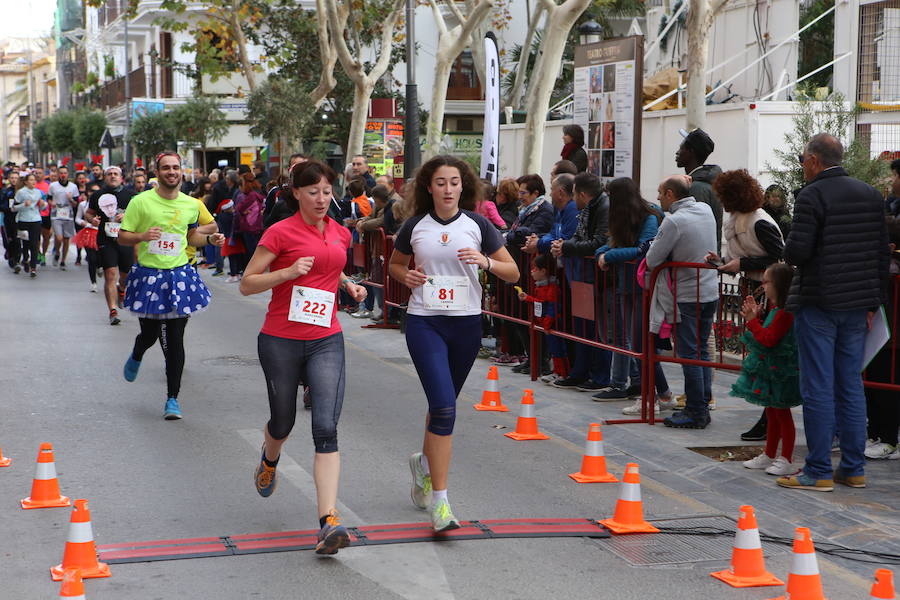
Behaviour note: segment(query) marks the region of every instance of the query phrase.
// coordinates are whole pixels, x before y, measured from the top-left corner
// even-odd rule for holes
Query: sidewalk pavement
[[[792,538],[796,526],[811,527],[815,542],[830,542],[857,549],[900,554],[900,511],[895,500],[900,484],[900,461],[867,461],[867,488],[858,490],[837,484],[832,494],[778,488],[774,476],[744,468],[739,460],[722,462],[687,449],[691,447],[725,447],[764,446],[764,442],[743,442],[740,437],[760,416],[761,408],[728,394],[737,375],[734,371],[716,371],[713,392],[718,409],[711,412],[712,424],[703,430],[685,430],[645,424],[608,425],[603,428],[606,457],[611,470],[621,471],[627,462],[639,462],[642,476],[657,482],[724,515],[736,515],[741,504],[754,505],[764,533]],[[496,420],[514,428],[523,389],[532,388],[541,430],[582,448],[589,422],[626,418],[620,410],[634,401],[592,402],[590,393],[559,389],[501,367],[499,371],[499,388],[504,404],[510,407],[510,413],[494,413]],[[360,321],[343,315],[341,320],[353,343],[392,361],[411,365],[403,335],[397,330],[362,329]],[[469,405],[479,401],[491,362],[486,359],[477,359],[458,402],[458,411],[471,410]],[[794,463],[801,468],[806,452],[801,408],[793,409],[797,433]],[[674,394],[683,392],[680,366],[667,364],[663,366]],[[868,579],[876,565],[833,559],[837,563]],[[647,518],[673,516],[664,506],[650,507]],[[838,464],[839,454],[834,454],[834,465]]]

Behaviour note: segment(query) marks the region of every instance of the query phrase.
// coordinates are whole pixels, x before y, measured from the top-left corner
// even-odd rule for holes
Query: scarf
[[[568,143],[564,145],[560,155],[563,160],[569,160],[569,158],[574,151],[580,147],[574,143]]]
[[[539,196],[533,203],[520,209],[518,216],[511,228],[511,230],[516,230],[522,223],[525,219],[539,209],[541,205],[545,203],[546,201],[544,196]]]

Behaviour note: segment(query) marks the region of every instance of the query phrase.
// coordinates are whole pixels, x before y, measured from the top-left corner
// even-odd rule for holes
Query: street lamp
[[[593,16],[590,14],[586,14],[587,20],[578,27],[579,40],[581,45],[584,45],[598,42],[602,40],[603,34],[603,28],[600,24],[593,20]]]
[[[406,0],[406,72],[407,80],[405,100],[404,147],[404,179],[409,179],[421,161],[421,157],[419,141],[419,115],[418,110],[417,87],[415,73],[415,32],[414,25],[416,2],[412,0]]]

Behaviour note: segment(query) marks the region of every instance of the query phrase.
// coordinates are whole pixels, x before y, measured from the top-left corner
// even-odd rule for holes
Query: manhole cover
[[[207,359],[203,361],[203,364],[210,366],[250,366],[255,367],[260,365],[259,359],[254,356],[244,356],[233,355],[229,356],[224,356]]]
[[[730,561],[735,536],[707,536],[670,534],[666,533],[628,536],[616,536],[604,541],[603,545],[608,545],[613,553],[635,566],[668,565],[714,561]],[[735,521],[723,516],[651,521],[656,527],[670,527],[682,529],[703,528],[715,528],[733,531],[737,525]],[[786,547],[764,542],[762,547],[766,556],[786,553]]]

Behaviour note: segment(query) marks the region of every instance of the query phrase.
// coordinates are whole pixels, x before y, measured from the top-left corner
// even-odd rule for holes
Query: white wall
[[[709,56],[707,65],[709,69],[732,57],[737,58],[707,76],[707,85],[711,87],[718,81],[725,81],[763,54],[758,47],[754,30],[754,9],[758,4],[762,34],[769,33],[768,48],[772,48],[792,35],[799,27],[799,2],[795,0],[731,0],[718,15],[709,33]],[[766,79],[760,79],[762,72],[762,63],[757,64],[735,80],[730,90],[746,100],[758,98],[775,89],[782,71],[787,70],[787,83],[797,78],[797,41],[791,41],[767,58],[772,74],[772,84]],[[645,65],[645,72],[650,74],[671,66],[686,68],[687,44],[687,31],[681,30],[680,54],[676,56],[676,34],[680,28],[676,25],[670,30],[666,52],[656,49]],[[647,15],[647,45],[656,37],[662,15],[662,8],[649,8]],[[725,93],[723,89],[713,98],[723,98]]]
[[[769,102],[765,103],[746,103],[711,106],[707,113],[707,131],[717,146],[707,162],[718,165],[724,170],[746,168],[764,187],[771,183],[765,168],[766,162],[775,162],[774,150],[785,146],[785,136],[792,128],[793,103],[788,102]],[[682,140],[678,129],[684,127],[685,110],[645,112],[642,125],[641,190],[646,199],[655,201],[657,184],[666,176],[680,172],[675,163],[674,155]],[[524,149],[524,124],[501,125],[499,173],[500,177],[518,177],[521,173],[522,156]],[[572,121],[552,121],[547,124],[540,176],[548,180],[553,164],[560,159],[562,128]]]

